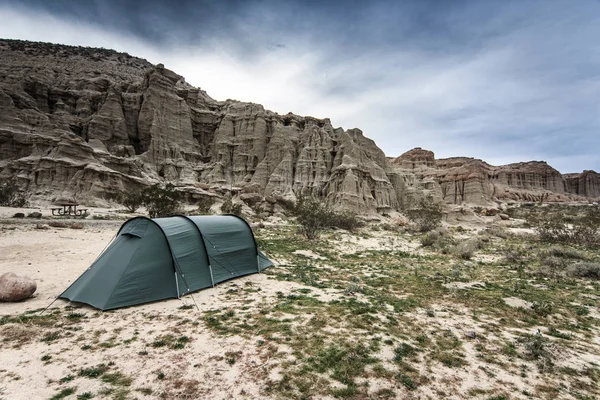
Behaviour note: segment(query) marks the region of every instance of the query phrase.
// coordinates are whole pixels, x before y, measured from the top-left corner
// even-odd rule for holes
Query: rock
[[[486,208],[481,211],[481,215],[484,216],[493,216],[497,215],[501,212],[499,209],[493,208]]]
[[[38,287],[35,281],[29,278],[23,276],[19,276],[13,273],[9,272],[0,276],[0,301],[9,302],[16,302],[24,300],[31,297]]]
[[[581,173],[568,174],[564,174],[563,177],[565,180],[565,188],[567,192],[592,198],[600,198],[600,174],[591,170],[586,170]]]
[[[70,229],[83,229],[84,227],[85,226],[81,223],[74,223],[69,226]]]
[[[42,213],[40,212],[33,212],[29,214],[28,213],[27,218],[34,218],[38,219],[42,217]]]
[[[67,223],[59,221],[52,221],[47,224],[51,227],[58,228],[68,228],[69,226]]]
[[[477,337],[477,333],[473,331],[469,331],[465,332],[465,337],[469,339],[476,339]]]
[[[506,214],[502,213],[500,213],[499,216],[501,220],[509,220],[510,218],[510,216]]]
[[[20,213],[16,213],[11,217],[14,218],[25,218],[25,214],[23,213],[22,213],[18,212]]]
[[[48,225],[40,224],[36,224],[35,229],[44,230],[48,230],[49,228],[49,226]]]
[[[396,226],[401,227],[408,226],[410,222],[408,218],[404,216],[400,215],[401,216],[397,216],[391,219],[391,223]]]
[[[137,190],[157,182],[171,181],[193,199],[210,192],[221,197],[236,191],[249,204],[278,199],[293,202],[298,194],[312,194],[336,208],[367,214],[384,214],[417,206],[422,200],[454,204],[471,203],[489,207],[495,199],[530,202],[564,201],[599,195],[598,174],[592,171],[564,176],[542,161],[493,166],[475,158],[459,157],[436,160],[433,152],[418,147],[391,159],[358,129],[335,128],[330,120],[292,114],[280,115],[257,104],[230,100],[217,102],[205,92],[186,83],[184,78],[160,64],[154,65],[145,60],[116,51],[1,39],[0,48],[0,176],[18,176],[21,189],[33,194],[31,200],[77,196],[78,202],[109,205],[106,199],[129,190]]]

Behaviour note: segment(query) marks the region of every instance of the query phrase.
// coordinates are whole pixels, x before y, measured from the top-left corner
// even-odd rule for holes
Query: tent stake
[[[210,264],[209,265],[209,269],[211,277],[212,287],[214,288],[215,286],[213,274],[212,268]]]

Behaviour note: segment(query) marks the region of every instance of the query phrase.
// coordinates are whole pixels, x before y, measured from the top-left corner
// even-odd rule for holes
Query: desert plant
[[[150,217],[153,218],[171,216],[181,212],[181,194],[175,188],[173,184],[167,183],[164,187],[158,184],[153,185],[149,188],[145,188],[142,193],[143,204],[146,208]]]
[[[417,230],[421,232],[427,232],[432,230],[439,226],[441,223],[443,215],[441,205],[437,204],[432,201],[422,200],[417,207],[406,211],[408,217],[415,225]]]
[[[7,179],[0,182],[0,206],[13,207],[23,207],[27,206],[27,200],[23,192],[21,192],[18,186],[15,176]]]
[[[224,214],[228,214],[241,215],[243,205],[240,203],[233,203],[231,197],[227,197],[225,201],[221,206],[221,212]]]
[[[562,258],[575,259],[582,260],[586,258],[586,254],[581,251],[574,249],[566,247],[560,246],[553,246],[539,253],[543,257],[553,257]]]
[[[451,253],[455,256],[464,260],[469,260],[473,257],[474,253],[478,248],[478,242],[474,240],[469,240],[467,241],[463,241],[459,243],[451,248]]]
[[[311,196],[300,195],[297,199],[297,202],[292,211],[301,227],[301,232],[310,240],[317,238],[320,232],[329,226],[329,221],[333,215],[333,211],[321,201]]]
[[[357,215],[351,212],[332,212],[329,219],[328,224],[329,227],[343,229],[350,231],[354,231],[364,225],[362,221],[358,219]]]
[[[214,203],[214,201],[212,197],[201,197],[198,202],[198,206],[196,212],[200,215],[205,215],[210,214],[212,213],[211,208]]]
[[[596,262],[578,262],[568,267],[567,272],[569,276],[580,278],[587,278],[596,280],[600,280],[600,263]]]
[[[133,191],[131,192],[127,192],[122,195],[120,199],[120,203],[123,204],[130,213],[135,213],[138,208],[142,206],[144,199],[142,192],[138,191]]]

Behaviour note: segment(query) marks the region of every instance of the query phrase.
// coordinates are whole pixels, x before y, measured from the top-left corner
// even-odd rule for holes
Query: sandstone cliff
[[[218,102],[209,97],[205,92],[186,83],[184,78],[160,65],[154,66],[143,60],[115,51],[19,41],[1,40],[0,45],[0,170],[2,176],[15,175],[34,198],[50,200],[57,197],[74,197],[91,203],[108,195],[163,180],[173,181],[193,195],[233,192],[255,193],[268,199],[292,198],[298,193],[310,193],[324,198],[337,206],[363,212],[392,210],[398,207],[396,192],[387,174],[389,166],[384,153],[358,129],[347,130],[333,127],[328,119],[323,120],[291,114],[281,115],[264,109],[261,105],[232,101]]]
[[[546,163],[534,162],[495,167],[470,157],[436,160],[432,151],[414,149],[392,160],[358,129],[335,128],[329,119],[319,119],[292,114],[280,115],[257,104],[234,101],[216,101],[205,92],[186,83],[183,77],[159,65],[155,66],[142,59],[110,50],[8,40],[0,40],[0,177],[15,176],[33,199],[49,202],[58,197],[74,197],[89,204],[101,202],[110,195],[162,181],[172,181],[192,198],[200,196],[220,196],[230,192],[250,204],[294,198],[299,193],[314,194],[335,206],[361,212],[385,212],[412,207],[425,198],[452,203],[486,204],[495,199],[562,201],[574,196],[599,196],[598,174],[590,171],[564,178]]]

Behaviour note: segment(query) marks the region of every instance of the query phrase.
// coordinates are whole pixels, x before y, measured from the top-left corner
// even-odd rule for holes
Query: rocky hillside
[[[0,177],[17,176],[20,184],[34,199],[50,201],[58,197],[74,197],[89,204],[102,202],[109,195],[162,181],[173,181],[192,198],[203,196],[221,196],[229,192],[249,204],[289,199],[300,193],[316,195],[337,206],[361,212],[376,211],[382,213],[410,206],[425,196],[452,202],[488,203],[493,199],[537,200],[544,196],[549,200],[564,200],[579,196],[598,197],[600,188],[598,174],[592,171],[565,177],[544,163],[527,163],[493,167],[480,160],[461,158],[435,160],[432,152],[416,149],[390,161],[380,149],[358,129],[345,130],[333,127],[330,120],[271,112],[257,104],[234,101],[215,101],[205,92],[186,83],[184,78],[160,65],[154,66],[144,60],[110,50],[8,40],[0,40]]]

